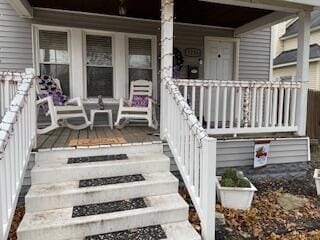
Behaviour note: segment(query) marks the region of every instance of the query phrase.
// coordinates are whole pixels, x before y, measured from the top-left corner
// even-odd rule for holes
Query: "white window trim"
[[[115,33],[108,32],[104,31],[86,30],[83,30],[83,52],[82,50],[83,56],[83,67],[84,67],[83,71],[84,87],[83,85],[84,91],[84,97],[88,102],[92,102],[95,101],[96,97],[88,97],[87,92],[87,64],[86,60],[87,56],[86,57],[87,53],[86,45],[87,47],[86,40],[86,36],[89,35],[102,36],[111,37],[112,51],[112,66],[105,66],[108,67],[112,67],[113,69],[113,97],[104,98],[105,101],[108,101],[116,98],[114,97],[117,96],[116,90],[116,83],[117,81],[115,73],[115,60],[116,56],[115,45]],[[100,66],[98,67],[102,67],[104,66]]]
[[[157,39],[156,35],[135,34],[133,33],[98,30],[83,28],[67,27],[36,24],[32,24],[33,31],[33,51],[34,67],[37,75],[40,73],[39,68],[39,30],[58,31],[67,32],[68,40],[69,65],[70,97],[81,97],[86,103],[96,103],[96,98],[87,98],[87,84],[86,77],[87,79],[86,66],[87,68],[86,59],[86,44],[85,37],[87,34],[108,36],[112,36],[112,54],[113,76],[113,98],[103,98],[106,103],[114,104],[118,103],[121,97],[128,97],[129,86],[128,51],[128,38],[130,37],[137,38],[152,39],[152,66],[153,98],[157,100],[158,81],[157,76]],[[76,71],[73,74],[73,69],[80,68],[74,64],[72,60],[76,55],[81,58],[82,64],[80,72]],[[75,41],[81,42],[81,49],[75,50],[72,44]],[[81,39],[73,39],[74,35],[73,31],[81,32]],[[121,44],[117,43],[119,38],[124,40]],[[76,80],[80,80],[82,86],[79,86],[79,82],[75,83]],[[120,71],[125,70],[121,75],[116,73],[122,72]],[[120,62],[122,63],[121,67],[117,67]],[[73,79],[76,74],[79,78]],[[78,86],[79,89],[74,89],[74,86]]]
[[[126,48],[126,85],[126,96],[130,95],[129,94],[129,67],[129,38],[151,39],[151,44],[152,48],[151,53],[152,54],[151,58],[152,64],[151,62],[151,67],[147,68],[143,67],[133,67],[136,69],[150,69],[152,70],[152,74],[153,98],[156,102],[157,100],[157,94],[158,96],[157,89],[157,38],[155,35],[135,34],[131,33],[127,33],[125,37],[126,45],[125,50]]]
[[[69,79],[70,95],[72,95],[71,85],[72,71],[72,57],[71,44],[71,33],[69,28],[52,26],[34,25],[33,26],[33,36],[34,40],[33,47],[34,63],[34,67],[36,75],[40,75],[40,64],[55,64],[60,65],[58,64],[64,65],[68,64],[69,66]],[[67,34],[67,38],[68,58],[68,62],[61,63],[45,62],[40,61],[40,44],[39,39],[40,41],[39,32],[41,30],[47,31],[66,32]]]

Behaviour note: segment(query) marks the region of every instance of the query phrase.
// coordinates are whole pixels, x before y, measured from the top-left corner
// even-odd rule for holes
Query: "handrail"
[[[18,75],[13,73],[6,73],[6,78],[20,78],[22,80],[17,89],[15,97],[13,99],[0,124],[0,239],[7,239],[8,234],[18,199],[25,171],[27,166],[31,151],[36,139],[36,128],[35,101],[36,97],[35,92],[35,88],[33,82],[33,74],[30,72],[23,74]]]
[[[297,132],[299,129],[296,119],[298,112],[297,108],[299,100],[299,93],[303,84],[299,82],[265,81],[233,81],[201,80],[175,79],[174,82],[180,89],[183,94],[184,99],[190,102],[191,108],[198,117],[201,124],[206,127],[207,132],[211,135],[216,135],[231,134],[235,135],[240,134],[277,132]]]
[[[22,79],[20,73],[18,73],[0,72],[0,120],[8,108],[12,99],[13,99],[16,93],[18,84],[20,83]]]
[[[287,82],[281,81],[261,81],[263,80],[255,81],[247,81],[225,80],[210,80],[188,79],[174,79],[175,84],[179,86],[185,86],[183,85],[192,86],[206,86],[204,87],[210,86],[231,87],[282,87],[301,88],[301,82],[295,81],[285,81]]]
[[[209,137],[207,133],[200,123],[190,107],[181,94],[178,88],[172,80],[167,79],[163,85],[163,94],[164,112],[165,116],[164,121],[160,124],[164,124],[164,135],[170,147],[182,177],[201,221],[203,239],[214,240],[215,219],[214,215],[215,209],[215,184],[216,162],[216,139]]]

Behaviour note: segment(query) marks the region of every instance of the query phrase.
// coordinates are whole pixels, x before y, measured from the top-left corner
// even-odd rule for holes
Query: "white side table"
[[[90,111],[90,120],[91,124],[90,129],[92,130],[94,125],[95,115],[98,113],[103,114],[107,114],[108,116],[108,125],[98,125],[101,126],[110,126],[111,129],[113,129],[113,123],[112,110],[106,110],[108,109],[102,110],[93,109],[91,110]]]

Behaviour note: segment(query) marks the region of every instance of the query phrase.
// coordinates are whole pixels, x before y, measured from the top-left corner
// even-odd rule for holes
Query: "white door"
[[[214,80],[232,80],[233,78],[234,61],[235,43],[231,42],[222,41],[206,39],[205,44],[205,79]],[[214,88],[211,95],[211,110],[210,119],[211,125],[216,118],[215,114],[216,98],[217,92]],[[218,115],[218,121],[222,121],[222,114],[223,88],[220,88],[218,101],[219,101],[218,108],[219,106]],[[208,109],[207,91],[205,93],[204,120],[208,122],[208,115],[207,107]],[[227,116],[229,116],[228,111],[227,112]],[[229,106],[228,102],[226,106]]]

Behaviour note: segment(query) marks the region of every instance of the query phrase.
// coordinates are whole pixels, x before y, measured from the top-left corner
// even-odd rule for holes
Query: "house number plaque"
[[[201,57],[201,50],[197,48],[186,48],[185,51],[185,56],[192,57]]]

